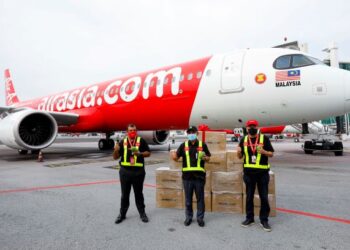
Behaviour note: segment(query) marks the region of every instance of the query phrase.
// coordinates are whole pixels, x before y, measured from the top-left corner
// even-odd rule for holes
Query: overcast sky
[[[336,41],[339,47],[339,55],[341,59],[350,60],[350,2],[338,0],[329,1],[313,0],[302,1],[264,0],[235,1],[231,0],[174,0],[130,1],[120,0],[108,1],[88,0],[80,1],[58,0],[0,0],[0,71],[10,67],[15,87],[20,99],[25,100],[65,90],[159,67],[187,61],[218,53],[230,51],[238,48],[269,47],[283,43],[284,36],[290,41],[308,42],[309,53],[321,59],[325,58],[325,53],[320,51],[332,41]],[[3,86],[0,90],[0,105],[4,105]]]

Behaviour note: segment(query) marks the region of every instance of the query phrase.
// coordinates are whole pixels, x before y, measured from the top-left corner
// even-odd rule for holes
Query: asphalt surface
[[[131,205],[125,221],[117,226],[114,221],[118,213],[121,193],[118,181],[118,170],[114,169],[116,162],[111,159],[111,152],[99,152],[96,142],[74,143],[70,142],[54,144],[44,151],[44,162],[37,162],[34,155],[20,156],[15,151],[0,145],[0,249],[168,249],[346,249],[350,249],[350,143],[345,143],[346,151],[342,157],[336,157],[331,153],[316,153],[306,156],[300,148],[301,144],[287,141],[272,142],[276,151],[275,157],[271,159],[272,169],[276,173],[277,217],[269,219],[273,232],[264,232],[257,223],[249,228],[243,228],[239,225],[245,216],[236,214],[206,213],[205,219],[206,227],[200,228],[195,221],[190,227],[183,226],[184,210],[155,208],[155,168],[168,165],[168,145],[152,147],[152,157],[147,160],[147,172],[144,191],[147,213],[151,221],[146,224],[141,222],[136,209],[133,195],[131,195]]]

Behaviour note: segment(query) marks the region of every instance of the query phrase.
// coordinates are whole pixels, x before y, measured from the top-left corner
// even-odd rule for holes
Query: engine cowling
[[[48,113],[40,111],[27,109],[8,114],[0,120],[0,141],[7,146],[15,149],[30,150],[39,150],[45,148],[49,146],[53,143],[56,138],[58,131],[56,120]]]
[[[169,136],[170,136],[170,132],[165,130],[158,130],[154,131],[138,131],[138,135],[142,137],[148,144],[155,145],[162,145],[168,142]]]

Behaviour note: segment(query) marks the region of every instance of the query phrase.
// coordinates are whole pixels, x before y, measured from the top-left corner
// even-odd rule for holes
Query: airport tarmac
[[[301,144],[283,140],[272,143],[276,151],[275,157],[271,159],[272,169],[276,173],[277,217],[269,218],[273,232],[264,232],[257,223],[249,228],[243,228],[239,225],[245,216],[236,214],[205,213],[206,227],[200,228],[195,221],[188,227],[183,226],[184,210],[156,208],[155,197],[155,168],[168,165],[168,145],[152,147],[152,157],[147,159],[146,168],[147,173],[144,190],[146,210],[151,222],[142,223],[137,212],[133,195],[131,195],[131,205],[125,221],[118,225],[113,223],[118,214],[121,194],[115,162],[111,157],[111,152],[99,152],[96,142],[72,142],[56,143],[44,151],[44,162],[37,162],[34,155],[19,155],[14,151],[0,144],[0,249],[155,249],[334,249],[350,249],[350,143],[346,141],[344,156],[336,157],[331,153],[316,152],[312,155],[305,155],[301,149]],[[170,146],[175,149],[178,144]],[[235,147],[235,143],[228,146]]]

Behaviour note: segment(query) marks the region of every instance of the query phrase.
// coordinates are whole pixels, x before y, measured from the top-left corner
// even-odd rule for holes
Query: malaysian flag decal
[[[300,80],[300,70],[289,70],[287,71],[277,71],[276,74],[276,81],[291,81]]]

